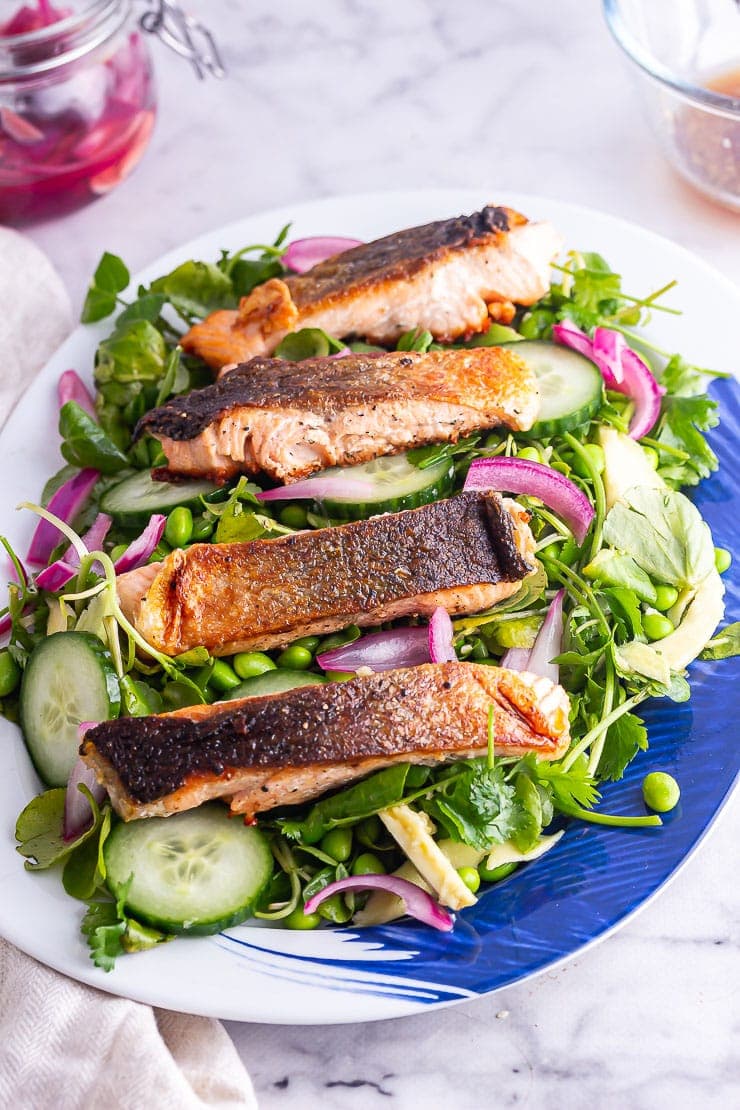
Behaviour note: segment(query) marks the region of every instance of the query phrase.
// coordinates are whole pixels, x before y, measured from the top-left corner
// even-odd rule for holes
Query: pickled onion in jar
[[[0,28],[0,222],[23,223],[68,211],[108,192],[131,172],[141,158],[152,133],[155,116],[155,93],[148,51],[140,33],[113,24],[109,40],[77,55],[73,35],[66,31],[64,38],[55,38],[54,24],[70,15],[69,9],[55,8],[42,0],[35,6],[25,5]],[[4,56],[16,62],[16,53],[2,50],[14,35],[29,35],[35,62],[40,55],[54,60],[44,72],[23,71],[23,54],[10,75],[2,68]],[[61,41],[69,56],[59,53]]]

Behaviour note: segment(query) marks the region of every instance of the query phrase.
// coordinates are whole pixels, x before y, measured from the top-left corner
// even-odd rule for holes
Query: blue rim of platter
[[[290,952],[274,930],[222,933],[216,943],[248,960],[251,968],[285,982],[387,998],[417,1006],[442,1005],[488,993],[552,966],[608,933],[647,901],[691,855],[727,800],[740,771],[740,751],[733,726],[740,718],[740,658],[692,664],[690,701],[678,705],[665,699],[650,701],[639,709],[648,729],[649,751],[640,753],[619,782],[604,784],[599,808],[608,813],[646,813],[641,792],[642,779],[651,770],[667,771],[681,783],[681,800],[660,829],[623,829],[569,821],[564,835],[546,855],[484,891],[476,904],[458,915],[453,933],[440,933],[406,919],[387,926],[322,932],[314,954]],[[709,391],[720,404],[721,425],[708,436],[720,463],[720,471],[689,493],[710,527],[716,544],[740,553],[740,492],[733,474],[740,435],[740,385],[734,381],[719,381]],[[725,624],[740,618],[740,561],[738,557],[723,578],[726,589]]]

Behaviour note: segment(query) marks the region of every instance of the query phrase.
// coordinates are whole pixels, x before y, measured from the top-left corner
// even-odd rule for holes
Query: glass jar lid
[[[57,0],[59,7],[47,0],[32,0],[25,4],[16,0],[0,0],[0,80],[19,80],[43,74],[81,58],[112,37],[125,23],[131,13],[131,0],[89,0],[81,3],[74,0]],[[209,75],[223,77],[225,71],[214,39],[207,27],[170,0],[149,0],[147,10],[138,18],[142,30],[154,34],[167,46],[192,63],[199,78]]]

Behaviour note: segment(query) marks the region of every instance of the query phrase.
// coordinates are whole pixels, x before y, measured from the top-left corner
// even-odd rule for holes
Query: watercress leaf
[[[693,504],[682,494],[672,490],[653,489],[642,486],[629,489],[624,496],[625,503],[617,502],[607,514],[603,534],[605,543],[629,553],[635,561],[654,581],[673,585],[681,589],[687,586],[695,586],[704,580],[714,567],[714,549],[710,530]]]
[[[113,382],[123,387],[120,403],[125,403],[128,398],[131,383],[142,382],[159,382],[164,374],[168,352],[166,343],[159,331],[147,320],[128,321],[122,328],[117,328],[110,337],[99,344],[96,355],[95,380],[98,386]]]
[[[279,259],[269,257],[255,260],[241,258],[237,260],[229,272],[233,288],[234,295],[239,298],[248,294],[258,285],[274,277],[280,277],[284,272],[284,267]]]
[[[280,358],[292,361],[301,361],[308,358],[317,357],[326,357],[343,349],[343,344],[320,328],[304,328],[287,335],[275,349],[274,356]]]
[[[63,442],[60,448],[63,456],[70,464],[81,468],[88,467],[96,469],[105,474],[114,474],[129,464],[127,458],[95,420],[75,401],[69,401],[62,406],[59,416],[59,432]]]
[[[623,587],[637,595],[643,601],[653,605],[657,596],[655,587],[649,576],[631,556],[611,549],[602,548],[590,563],[584,567],[582,572],[586,578],[599,582],[602,586]]]
[[[151,286],[151,292],[164,294],[176,310],[188,321],[193,317],[204,317],[214,310],[235,307],[236,300],[230,278],[216,264],[190,260],[179,266],[169,274],[155,280]]]
[[[621,587],[603,589],[602,594],[606,599],[613,617],[618,625],[618,631],[622,632],[621,640],[639,639],[643,636],[642,621],[642,613],[638,599],[634,591]]]
[[[119,328],[133,321],[144,320],[154,323],[158,318],[167,299],[164,293],[147,293],[140,295],[123,310],[116,319],[116,327]]]
[[[66,842],[63,836],[64,807],[66,788],[61,787],[48,790],[32,799],[22,811],[16,822],[15,837],[19,842],[15,849],[26,858],[25,867],[30,870],[40,870],[47,869],[66,857],[77,847],[98,832],[100,821],[100,811],[89,795],[93,812],[93,821],[90,827],[74,840]]]
[[[117,302],[117,294],[125,289],[129,284],[130,276],[126,266],[118,256],[105,252],[99,262],[88,290],[81,314],[81,323],[91,323],[102,319],[114,312]]]
[[[433,335],[427,330],[416,328],[403,334],[399,339],[396,346],[396,350],[401,351],[427,352],[434,340]]]
[[[639,717],[631,713],[627,713],[620,717],[608,728],[601,757],[598,767],[599,778],[615,781],[621,779],[627,766],[638,752],[647,749],[648,745],[647,731]]]
[[[126,716],[139,717],[161,713],[163,709],[163,699],[158,691],[142,680],[134,679],[130,674],[126,674],[119,681]]]
[[[83,901],[93,898],[96,890],[104,884],[104,873],[101,869],[102,847],[109,833],[111,824],[111,808],[107,805],[101,813],[101,818],[97,828],[97,835],[91,835],[76,846],[66,860],[63,871],[62,880],[66,892],[71,896]]]
[[[726,626],[712,638],[701,653],[700,658],[706,660],[715,660],[728,658],[740,654],[740,622],[735,622]]]

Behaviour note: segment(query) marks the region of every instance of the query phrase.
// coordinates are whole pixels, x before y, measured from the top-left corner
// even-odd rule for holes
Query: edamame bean
[[[380,859],[373,853],[361,853],[352,864],[352,875],[385,874],[386,870]]]
[[[323,902],[322,902],[317,911],[320,917],[335,924],[344,924],[350,919],[351,914],[342,895],[338,893],[332,895]]]
[[[300,930],[311,930],[316,928],[322,923],[322,918],[318,913],[308,914],[304,913],[303,906],[300,905],[282,920],[282,924],[289,929]]]
[[[325,677],[331,682],[346,682],[356,677],[355,672],[347,671],[325,671]]]
[[[373,815],[360,822],[356,828],[357,838],[360,843],[367,847],[375,847],[383,832],[383,828],[382,823],[378,817]]]
[[[194,522],[191,538],[191,542],[202,542],[206,540],[212,535],[214,528],[214,522],[204,517],[202,517]]]
[[[674,631],[674,626],[668,618],[660,613],[647,613],[642,620],[643,630],[650,641],[656,641],[661,640]]]
[[[357,625],[351,625],[348,628],[332,634],[324,638],[320,643],[320,650],[319,654],[333,650],[359,638],[361,631]]]
[[[664,813],[674,809],[680,798],[680,789],[678,784],[672,776],[663,772],[652,772],[645,777],[642,786],[643,797],[647,806],[657,812]]]
[[[715,546],[715,564],[717,571],[721,574],[728,570],[732,561],[732,556],[729,550]]]
[[[605,458],[603,450],[598,444],[588,443],[583,446],[584,453],[586,453],[593,469],[597,474],[601,474],[605,467]],[[572,469],[579,476],[583,478],[590,478],[590,471],[585,461],[579,452],[572,459]]]
[[[172,549],[166,539],[162,538],[153,550],[148,560],[148,563],[159,562],[166,558]]]
[[[477,869],[472,866],[458,868],[458,873],[464,884],[472,893],[476,893],[480,886],[481,877]]]
[[[225,692],[236,687],[240,684],[240,679],[230,665],[222,659],[216,659],[211,673],[210,684],[216,689],[221,692]]]
[[[320,842],[320,849],[338,862],[345,862],[351,857],[353,837],[351,829],[340,827],[331,830],[324,835]]]
[[[265,654],[261,652],[247,652],[235,655],[233,659],[233,668],[236,674],[242,679],[247,679],[259,675],[276,668],[276,664]]]
[[[307,511],[302,505],[288,505],[280,510],[278,518],[280,522],[287,527],[299,530],[307,527]]]
[[[8,650],[0,650],[0,697],[6,697],[12,693],[17,687],[20,681],[21,676],[21,672],[20,668]]]
[[[277,667],[282,669],[303,670],[307,669],[312,665],[313,659],[312,653],[306,648],[296,644],[293,644],[280,653],[277,659]]]
[[[665,612],[671,608],[676,602],[678,598],[678,591],[675,587],[668,585],[658,585],[656,588],[656,598],[653,604],[655,608],[661,612]]]
[[[193,518],[191,510],[186,506],[178,506],[171,511],[167,518],[164,535],[168,543],[173,547],[183,547],[190,542],[193,531]]]
[[[518,451],[517,457],[526,461],[541,463],[542,460],[538,449],[534,447],[526,447]]]
[[[310,635],[297,639],[292,646],[298,646],[303,647],[310,651],[313,655],[321,641],[320,636]]]
[[[488,882],[498,882],[513,872],[518,867],[517,863],[513,862],[507,863],[491,869],[488,868],[484,862],[479,865],[478,872],[482,880]]]

